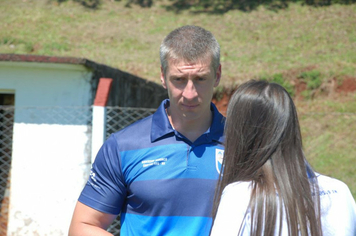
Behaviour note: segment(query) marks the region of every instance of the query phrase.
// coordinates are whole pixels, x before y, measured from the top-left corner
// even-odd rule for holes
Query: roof
[[[87,65],[88,60],[84,58],[67,57],[49,56],[36,55],[24,54],[0,54],[0,61],[24,62],[28,62],[49,63],[53,63],[70,64],[74,64]]]

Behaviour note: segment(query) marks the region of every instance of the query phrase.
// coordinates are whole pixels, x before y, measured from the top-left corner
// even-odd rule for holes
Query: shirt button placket
[[[196,166],[194,166],[190,164],[192,160],[191,161],[192,156],[191,158],[191,153],[192,153],[195,147],[194,145],[190,145],[192,146],[188,146],[187,157],[187,168],[190,170],[196,170]]]

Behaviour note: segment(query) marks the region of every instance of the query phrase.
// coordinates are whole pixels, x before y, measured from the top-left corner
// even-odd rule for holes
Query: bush
[[[77,2],[79,3],[85,7],[93,9],[97,9],[101,3],[101,0],[74,0],[72,1]],[[59,3],[65,2],[68,0],[54,0],[57,1]]]
[[[320,87],[322,83],[321,73],[320,72],[316,70],[311,70],[313,71],[309,71],[301,73],[300,78],[301,78],[306,82],[307,86],[308,89],[312,90],[316,89]]]

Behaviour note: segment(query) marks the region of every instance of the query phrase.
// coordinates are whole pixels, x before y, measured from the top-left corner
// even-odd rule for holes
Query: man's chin
[[[193,121],[194,120],[198,119],[200,117],[198,113],[194,112],[184,112],[183,114],[183,118],[188,121],[189,120]]]

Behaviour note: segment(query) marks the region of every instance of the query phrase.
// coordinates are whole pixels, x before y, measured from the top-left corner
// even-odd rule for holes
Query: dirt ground
[[[312,92],[312,98],[323,96],[329,99],[334,99],[337,97],[341,97],[350,93],[356,92],[356,77],[346,77],[339,81],[335,78],[320,86],[318,90]],[[234,90],[229,89],[229,91],[226,90],[219,94],[215,94],[213,98],[213,102],[216,106],[219,111],[224,115],[226,115],[226,111],[230,98],[234,91]],[[302,92],[307,89],[306,83],[300,80],[296,79],[293,81],[295,89],[295,95],[294,100],[303,100],[305,99]]]

